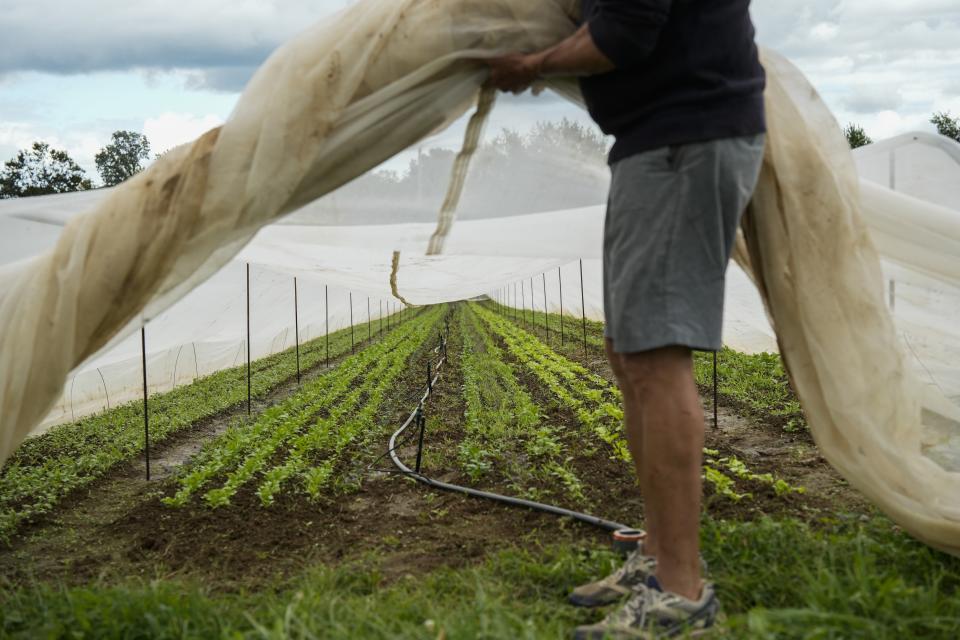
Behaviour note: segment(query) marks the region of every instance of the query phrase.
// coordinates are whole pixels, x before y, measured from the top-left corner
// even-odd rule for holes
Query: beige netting
[[[90,212],[72,219],[50,252],[0,271],[0,459],[6,458],[59,397],[67,373],[120,333],[157,314],[223,265],[261,226],[312,201],[453,121],[475,103],[486,72],[475,57],[514,50],[535,50],[555,42],[575,29],[576,0],[366,0],[313,28],[275,53],[251,82],[226,125],[169,154],[145,172],[116,189]],[[768,72],[769,143],[760,183],[746,220],[738,258],[752,271],[767,304],[784,355],[814,435],[827,458],[855,485],[913,534],[944,550],[960,553],[960,474],[946,471],[921,453],[930,438],[921,421],[921,395],[900,353],[892,323],[884,304],[878,257],[860,216],[858,183],[840,130],[805,79],[784,60],[768,52],[763,58]],[[576,100],[575,83],[553,82],[551,88]],[[952,406],[934,397],[925,404],[949,414]]]

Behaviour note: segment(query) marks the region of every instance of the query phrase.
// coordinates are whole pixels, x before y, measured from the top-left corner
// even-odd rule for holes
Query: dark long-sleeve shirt
[[[748,12],[749,0],[582,0],[582,13],[596,46],[617,66],[614,71],[581,79],[581,87],[589,112],[602,130],[617,139],[610,153],[610,162],[658,147],[761,133],[765,131],[763,96],[765,77],[754,41],[754,29]]]

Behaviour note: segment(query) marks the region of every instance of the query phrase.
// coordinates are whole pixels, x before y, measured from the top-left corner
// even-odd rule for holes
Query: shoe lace
[[[641,554],[639,550],[629,553],[625,562],[617,572],[618,577],[626,575],[633,575],[648,568],[652,560],[650,557]]]
[[[620,608],[610,613],[605,619],[606,624],[618,626],[627,626],[637,628],[644,628],[649,624],[660,624],[659,617],[654,612],[671,609],[679,600],[677,595],[644,586],[639,586],[632,597]]]
[[[604,624],[616,626],[642,626],[645,616],[647,591],[650,591],[645,587],[641,586],[627,602],[621,607],[608,614],[604,620]]]

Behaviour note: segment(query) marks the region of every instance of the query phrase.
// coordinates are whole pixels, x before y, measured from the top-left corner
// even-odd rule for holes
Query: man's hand
[[[490,67],[491,74],[488,81],[491,85],[500,90],[517,94],[523,93],[539,78],[542,61],[542,54],[523,54],[517,53],[495,58],[485,59],[486,64]]]
[[[540,52],[529,54],[517,53],[485,60],[491,71],[489,83],[497,89],[518,94],[526,90],[539,78],[553,76],[586,76],[608,72],[614,69],[614,64],[605,54],[596,47],[587,25],[582,25],[574,34],[552,47]]]

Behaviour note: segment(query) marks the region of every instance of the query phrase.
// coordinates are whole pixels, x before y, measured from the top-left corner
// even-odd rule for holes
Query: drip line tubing
[[[445,355],[438,360],[434,370],[435,374],[416,407],[397,431],[393,433],[390,439],[388,452],[394,464],[402,474],[430,487],[494,501],[513,506],[526,508],[576,520],[609,531],[614,532],[631,528],[626,525],[608,520],[599,517],[529,500],[502,495],[444,482],[430,478],[407,467],[400,459],[397,453],[397,440],[415,420],[417,414],[431,394],[432,388],[440,377],[440,370],[446,359]],[[433,352],[440,352],[439,348]]]

